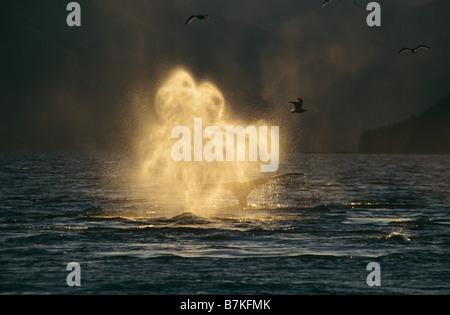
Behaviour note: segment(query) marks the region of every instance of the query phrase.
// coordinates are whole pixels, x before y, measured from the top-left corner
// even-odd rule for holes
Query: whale
[[[303,176],[306,174],[300,173],[283,173],[283,174],[261,178],[239,182],[223,182],[207,184],[201,184],[201,189],[223,189],[232,192],[237,199],[240,206],[243,207],[247,207],[247,199],[251,192],[255,189],[269,182],[287,177],[294,176]]]

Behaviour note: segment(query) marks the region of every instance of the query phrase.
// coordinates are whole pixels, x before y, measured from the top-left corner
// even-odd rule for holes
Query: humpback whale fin
[[[304,173],[287,173],[283,174],[265,178],[251,180],[243,182],[220,183],[221,188],[231,191],[237,198],[240,206],[245,207],[247,204],[247,198],[251,191],[258,187],[267,183],[271,181],[289,176],[304,176]]]

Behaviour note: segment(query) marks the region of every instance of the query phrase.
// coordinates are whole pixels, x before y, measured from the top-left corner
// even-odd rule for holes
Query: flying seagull
[[[193,15],[191,16],[186,20],[185,25],[189,24],[191,22],[196,19],[200,19],[202,20],[206,19],[205,20],[210,18],[209,15]]]
[[[303,102],[304,101],[300,98],[299,97],[297,102],[289,102],[293,104],[294,104],[295,107],[296,108],[291,110],[291,113],[302,113],[306,111],[306,110],[302,108]]]
[[[323,7],[331,1],[332,0],[326,0],[322,3],[321,7]],[[355,0],[351,0],[354,4],[358,5],[358,4]],[[339,0],[341,1],[343,0]]]
[[[406,51],[411,51],[412,54],[417,53],[418,50],[422,48],[427,49],[432,49],[428,46],[424,45],[418,45],[416,48],[412,49],[413,48],[408,48],[406,47],[402,49],[398,52],[398,56],[399,55],[405,52]]]

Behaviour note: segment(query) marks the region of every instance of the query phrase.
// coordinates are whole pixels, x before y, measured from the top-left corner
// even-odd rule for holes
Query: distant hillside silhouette
[[[409,119],[381,127],[374,130],[368,130],[363,132],[360,138],[359,145],[359,152],[364,153],[450,153],[450,93],[436,104],[429,108],[418,116],[414,115]]]

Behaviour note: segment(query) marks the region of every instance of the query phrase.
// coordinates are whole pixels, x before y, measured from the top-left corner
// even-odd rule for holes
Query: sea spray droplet
[[[158,90],[153,106],[157,115],[148,116],[148,124],[139,148],[141,156],[141,167],[140,180],[147,182],[151,181],[158,187],[166,187],[167,194],[160,194],[156,196],[158,203],[166,205],[174,202],[181,206],[188,211],[197,211],[198,205],[204,204],[204,193],[199,191],[198,185],[209,183],[216,183],[233,182],[243,179],[252,178],[261,173],[261,161],[251,161],[248,156],[250,152],[245,152],[245,161],[238,161],[237,156],[232,161],[222,161],[213,160],[209,162],[203,158],[194,159],[197,138],[194,134],[195,118],[201,118],[202,126],[216,126],[222,130],[226,130],[227,126],[245,126],[249,124],[233,118],[226,112],[227,103],[221,91],[211,83],[207,81],[197,82],[186,70],[178,68],[171,73]],[[191,131],[192,137],[187,140],[191,146],[190,159],[177,161],[173,159],[173,147],[177,140],[171,137],[171,133],[176,126],[184,126]],[[215,156],[222,153],[222,149],[211,145],[210,150]],[[176,154],[183,156],[185,145],[174,149]],[[266,149],[272,151],[275,146],[269,140]],[[263,126],[271,125],[259,120],[256,125]],[[237,148],[233,154],[237,155]],[[278,162],[278,158],[273,160]]]

